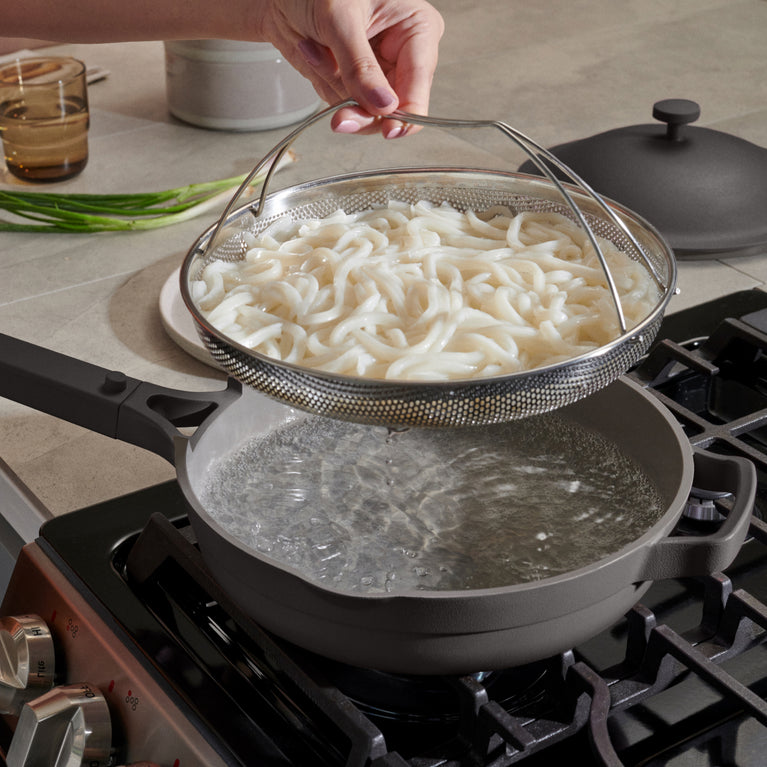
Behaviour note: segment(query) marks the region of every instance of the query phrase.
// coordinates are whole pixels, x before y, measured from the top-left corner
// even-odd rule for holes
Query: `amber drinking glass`
[[[21,179],[36,182],[52,182],[71,178],[82,171],[88,161],[88,137],[89,119],[85,65],[79,60],[68,57],[33,57],[16,60],[0,67],[0,127],[6,164],[10,173]]]

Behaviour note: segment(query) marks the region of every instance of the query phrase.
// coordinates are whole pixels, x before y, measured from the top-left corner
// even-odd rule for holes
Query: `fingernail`
[[[379,108],[387,108],[396,102],[396,97],[387,89],[380,87],[369,90],[367,95],[372,104]]]
[[[395,139],[400,137],[406,134],[408,128],[406,124],[399,123],[393,127],[388,130],[383,136],[387,139]]]
[[[340,122],[335,126],[334,130],[339,133],[352,133],[357,132],[361,127],[355,122],[353,120],[345,119]]]

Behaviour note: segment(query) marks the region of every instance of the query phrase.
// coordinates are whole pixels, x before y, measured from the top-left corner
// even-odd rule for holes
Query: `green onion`
[[[243,183],[248,174],[195,184],[158,192],[123,194],[90,194],[0,190],[0,208],[24,220],[17,222],[0,219],[0,231],[14,232],[89,233],[99,232],[148,230],[172,225],[190,219],[214,208],[231,197],[233,191]],[[263,184],[266,173],[253,179],[250,190]],[[280,167],[293,161],[296,157],[289,151],[282,159]]]

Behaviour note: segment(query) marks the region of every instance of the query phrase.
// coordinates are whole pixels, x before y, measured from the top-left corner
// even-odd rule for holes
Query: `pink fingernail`
[[[340,122],[335,126],[334,130],[339,133],[353,133],[358,131],[360,127],[357,123],[351,120],[347,119]]]
[[[407,133],[407,125],[399,124],[399,125],[391,129],[383,135],[387,139],[395,139],[401,137]]]

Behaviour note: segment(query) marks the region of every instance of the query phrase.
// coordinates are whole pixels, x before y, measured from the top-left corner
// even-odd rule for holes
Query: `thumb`
[[[364,110],[374,115],[384,115],[392,112],[398,107],[398,97],[388,81],[376,58],[372,47],[360,28],[360,32],[348,31],[330,45],[338,66],[340,75],[348,92]]]

